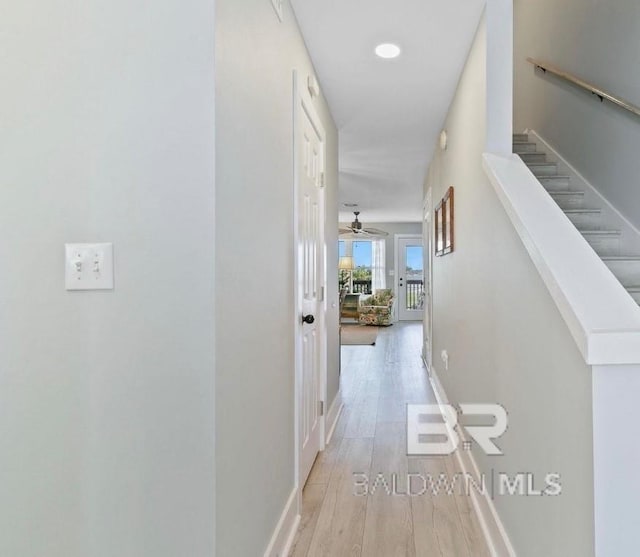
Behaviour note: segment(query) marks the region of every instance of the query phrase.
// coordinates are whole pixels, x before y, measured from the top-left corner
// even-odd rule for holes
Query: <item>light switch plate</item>
[[[97,244],[65,244],[65,284],[67,290],[110,290],[114,288],[113,243],[99,243]]]

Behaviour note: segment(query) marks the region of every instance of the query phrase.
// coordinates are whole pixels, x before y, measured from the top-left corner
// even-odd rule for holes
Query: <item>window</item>
[[[355,267],[351,273],[342,271],[340,277],[340,286],[349,283],[351,291],[354,293],[368,294],[372,293],[372,287],[373,269],[372,265],[373,255],[373,248],[372,241],[366,240],[340,240],[338,245],[339,257],[351,256]]]
[[[371,282],[372,275],[371,271],[372,251],[371,241],[352,241],[352,251],[354,259],[355,269],[353,275],[354,282],[359,281],[366,281]]]
[[[423,276],[423,250],[422,246],[408,246],[406,249],[406,273],[407,279],[417,279],[422,280]]]

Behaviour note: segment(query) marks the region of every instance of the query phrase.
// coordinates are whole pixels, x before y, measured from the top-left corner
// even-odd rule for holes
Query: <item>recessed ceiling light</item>
[[[344,207],[353,208],[358,207],[358,204],[356,203],[343,203]]]
[[[375,48],[375,52],[378,57],[385,59],[392,59],[398,57],[402,51],[398,45],[391,43],[384,43],[379,45]]]

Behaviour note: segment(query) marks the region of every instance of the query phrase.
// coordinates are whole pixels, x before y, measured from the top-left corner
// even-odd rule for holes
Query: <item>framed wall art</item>
[[[435,255],[439,257],[453,252],[454,248],[454,187],[449,187],[445,195],[435,209],[435,216],[434,220],[435,230]]]

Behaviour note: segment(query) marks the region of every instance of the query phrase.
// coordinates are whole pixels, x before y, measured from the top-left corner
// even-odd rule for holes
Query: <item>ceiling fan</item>
[[[360,212],[358,211],[354,211],[355,219],[350,226],[338,229],[341,236],[346,235],[353,235],[365,237],[384,237],[388,236],[388,233],[382,230],[374,228],[364,228],[362,224],[358,219]]]

